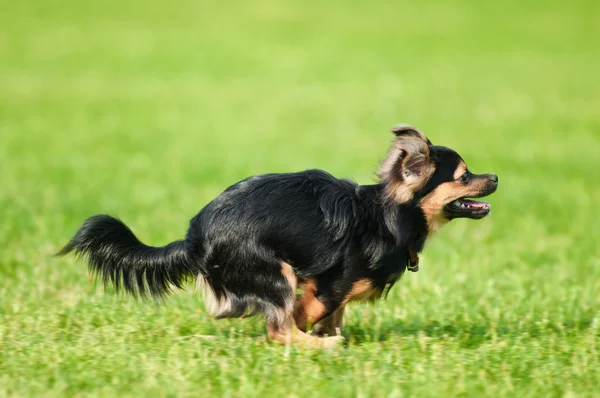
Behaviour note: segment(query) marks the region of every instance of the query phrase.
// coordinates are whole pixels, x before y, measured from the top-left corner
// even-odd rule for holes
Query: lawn
[[[0,396],[194,396],[266,397],[535,396],[600,396],[600,225],[597,214],[600,203],[600,4],[596,1],[402,2],[370,1],[283,2],[274,0],[211,2],[29,0],[2,3],[0,21]],[[497,172],[501,186],[490,199],[494,212],[482,221],[457,220],[442,230],[426,247],[419,272],[405,275],[384,302],[351,305],[347,312],[344,347],[326,352],[287,348],[267,342],[262,319],[213,321],[206,313],[200,295],[191,287],[160,304],[116,296],[91,280],[82,261],[52,257],[86,217],[103,212],[122,218],[146,244],[162,245],[184,236],[189,219],[224,188],[248,175],[318,168],[368,184],[392,137],[390,128],[401,121],[413,124],[425,131],[433,142],[457,149],[474,172]]]

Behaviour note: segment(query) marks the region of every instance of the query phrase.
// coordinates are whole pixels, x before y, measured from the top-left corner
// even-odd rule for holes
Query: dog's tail
[[[186,243],[182,240],[173,242],[163,247],[153,247],[145,245],[139,241],[133,233],[124,223],[117,219],[106,215],[97,215],[86,220],[72,239],[57,255],[62,256],[72,252],[79,256],[86,257],[88,261],[90,271],[103,280],[105,287],[110,281],[118,291],[122,289],[134,296],[146,297],[148,293],[157,298],[162,297],[170,293],[172,285],[181,288],[186,280],[197,276],[197,272],[191,264],[186,247]]]

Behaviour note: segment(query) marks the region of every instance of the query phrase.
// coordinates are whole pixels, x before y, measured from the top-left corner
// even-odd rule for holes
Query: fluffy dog
[[[248,178],[231,186],[201,210],[191,221],[185,238],[162,247],[153,247],[142,244],[124,223],[107,215],[89,217],[59,254],[75,253],[87,257],[91,270],[108,283],[133,295],[162,297],[170,292],[172,286],[182,288],[187,280],[195,280],[203,288],[208,309],[218,318],[236,317],[260,314],[265,315],[269,338],[284,343],[304,343],[312,346],[329,347],[339,343],[344,308],[350,301],[378,299],[393,285],[407,269],[417,270],[419,254],[428,236],[454,218],[481,219],[490,213],[489,203],[467,199],[487,196],[497,190],[498,178],[495,174],[472,174],[459,154],[449,148],[433,145],[422,132],[411,126],[402,125],[392,129],[395,139],[379,170],[379,182],[372,185],[361,185],[335,177],[321,170],[310,170],[296,173],[259,175]],[[306,333],[309,325],[313,325],[313,335]]]

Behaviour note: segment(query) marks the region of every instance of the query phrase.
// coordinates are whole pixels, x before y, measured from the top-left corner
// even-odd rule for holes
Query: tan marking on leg
[[[288,281],[290,285],[293,289],[295,291],[297,284],[297,277],[293,269],[288,263],[282,261],[281,266],[281,270],[282,274]]]
[[[281,271],[283,276],[287,279],[295,295],[295,291],[297,286],[297,277],[293,269],[288,263],[282,261],[281,266]]]
[[[353,301],[371,300],[376,299],[380,297],[382,292],[378,289],[374,289],[370,280],[366,279],[362,279],[354,283],[351,291],[347,294],[345,300],[344,298],[343,304],[347,304],[348,302]]]
[[[299,298],[296,305],[294,318],[299,329],[306,331],[309,325],[315,323],[320,320],[322,316],[326,313],[326,308],[322,301],[319,300],[316,296],[317,288],[316,283],[313,279],[309,279],[300,285],[303,293]]]
[[[326,307],[320,300],[313,296],[313,299],[308,302],[304,308],[304,312],[307,316],[308,320],[311,322],[315,322],[320,319],[324,315],[326,311]]]
[[[285,319],[283,323],[279,325],[273,324],[267,324],[267,332],[269,339],[288,345],[291,344],[297,344],[309,348],[322,348],[324,349],[336,347],[344,338],[340,336],[336,336],[321,338],[311,336],[303,332],[296,327],[293,317],[290,315]]]
[[[287,262],[281,262],[281,270],[282,274],[288,282],[290,286],[291,292],[289,298],[286,298],[285,311],[287,313],[292,313],[294,309],[296,298],[297,280],[298,282],[297,276],[292,267]]]
[[[291,289],[290,296],[291,300],[290,305],[286,305],[285,312],[281,321],[272,320],[267,322],[267,334],[269,339],[277,341],[284,344],[299,344],[306,347],[317,348],[331,348],[336,346],[343,338],[338,337],[324,338],[319,338],[308,335],[303,330],[299,330],[294,318],[294,300],[296,296],[296,290],[298,282],[297,276],[289,264],[282,262],[281,267],[282,274],[290,284]],[[315,316],[322,310],[321,317],[325,310],[324,305],[315,297],[316,289],[316,283],[311,280],[305,288],[309,292],[308,300],[303,308],[308,317]]]

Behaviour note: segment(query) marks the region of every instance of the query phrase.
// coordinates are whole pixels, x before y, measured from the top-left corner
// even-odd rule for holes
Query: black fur
[[[86,257],[91,271],[102,279],[105,285],[112,281],[118,291],[122,288],[128,293],[144,297],[149,293],[153,296],[158,298],[170,293],[171,285],[182,288],[185,280],[189,277],[195,276],[194,268],[189,266],[186,245],[185,241],[176,241],[164,247],[152,247],[142,244],[127,226],[119,220],[106,215],[97,215],[86,220],[72,239],[57,255],[61,256],[72,252]]]
[[[230,294],[239,299],[245,297],[251,307],[262,307],[263,300],[283,307],[288,285],[280,271],[282,261],[290,264],[300,279],[318,276],[319,292],[325,301],[331,302],[332,309],[341,302],[350,289],[353,282],[362,277],[381,274],[377,281],[383,287],[391,274],[400,275],[406,269],[408,246],[415,245],[421,247],[426,234],[425,220],[418,211],[403,211],[381,199],[383,185],[359,186],[352,182],[338,179],[323,171],[311,170],[299,173],[255,176],[235,184],[206,206],[191,222],[187,238],[193,263],[202,264],[203,274],[218,297]],[[387,258],[393,254],[398,261],[391,263]],[[236,316],[243,312],[242,308],[232,314]]]

